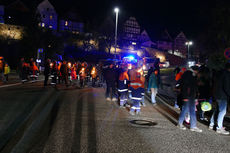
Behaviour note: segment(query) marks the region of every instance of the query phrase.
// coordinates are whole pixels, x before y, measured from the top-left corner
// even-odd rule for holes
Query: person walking
[[[4,83],[5,80],[4,75],[4,65],[5,67],[4,58],[2,57],[0,57],[0,81],[1,79]]]
[[[159,77],[160,78],[158,75],[160,74],[158,74],[158,70],[155,69],[151,74],[149,78],[148,88],[151,89],[151,100],[152,104],[156,105],[156,94],[157,94],[160,83]]]
[[[229,132],[225,130],[224,126],[223,128],[223,123],[224,117],[226,113],[227,107],[227,101],[230,96],[230,63],[227,63],[223,72],[220,72],[216,78],[216,83],[214,86],[214,97],[216,100],[218,106],[219,114],[218,112],[217,123],[216,132],[220,134],[229,135]],[[213,129],[214,125],[214,117],[217,112],[217,110],[215,109],[212,115],[209,126],[209,129]]]
[[[202,132],[202,130],[198,128],[196,124],[197,124],[196,114],[195,107],[195,99],[197,95],[198,90],[197,83],[197,76],[199,68],[197,66],[193,66],[182,75],[180,87],[181,89],[182,98],[183,102],[182,111],[181,111],[179,116],[178,127],[183,130],[186,130],[186,128],[183,124],[185,117],[185,116],[189,111],[190,117],[190,130],[196,132]]]
[[[51,60],[49,59],[47,59],[45,63],[44,76],[45,74],[44,87],[48,86],[47,85],[47,83],[49,78],[50,72],[50,68]]]

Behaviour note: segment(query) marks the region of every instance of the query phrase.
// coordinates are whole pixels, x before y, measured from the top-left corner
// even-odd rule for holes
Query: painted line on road
[[[21,82],[19,83],[12,84],[6,85],[4,85],[0,86],[0,88],[12,87],[13,86],[22,85],[24,83]],[[26,83],[32,83],[42,81],[44,81],[44,79],[42,80],[30,81]]]

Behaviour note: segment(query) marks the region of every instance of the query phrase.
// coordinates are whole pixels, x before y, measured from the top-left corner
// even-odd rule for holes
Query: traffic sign
[[[230,59],[230,48],[229,48],[225,49],[225,50],[224,54],[227,59]]]

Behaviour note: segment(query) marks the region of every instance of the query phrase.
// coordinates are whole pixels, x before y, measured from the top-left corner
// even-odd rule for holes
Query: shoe
[[[142,113],[140,111],[136,111],[136,115],[141,115]]]
[[[112,98],[112,101],[117,101],[117,99],[116,98]]]
[[[125,106],[123,105],[118,106],[121,108],[125,108]]]
[[[156,103],[152,103],[153,107],[154,106],[158,105]]]
[[[135,115],[135,112],[133,111],[129,111],[129,114],[133,116]]]
[[[141,103],[143,107],[146,107],[146,104],[145,103]]]
[[[226,131],[225,128],[221,128],[219,129],[218,127],[216,131],[218,134],[229,135],[229,131]]]
[[[182,130],[186,130],[186,128],[182,123],[181,125],[179,124],[176,126],[178,127]]]
[[[199,127],[195,127],[190,129],[191,131],[201,133],[202,131],[202,129],[197,128]]]
[[[209,130],[213,130],[214,126],[213,125],[209,125]]]
[[[107,99],[106,97],[106,101],[110,101],[112,100],[108,97]]]
[[[125,106],[126,107],[131,107],[130,104],[126,103]]]

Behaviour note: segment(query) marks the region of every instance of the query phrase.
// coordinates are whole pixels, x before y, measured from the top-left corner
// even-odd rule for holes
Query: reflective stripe
[[[138,86],[142,86],[141,85],[140,83],[130,83],[131,86],[136,86],[134,85]]]
[[[131,109],[140,109],[140,107],[138,107],[132,106]]]
[[[120,89],[122,90],[118,89],[119,93],[120,92],[128,91],[128,89]]]
[[[142,98],[132,97],[131,98],[131,99],[138,100],[142,100]]]
[[[51,83],[51,85],[57,84],[55,83]]]
[[[143,93],[141,93],[141,95],[146,95]]]

